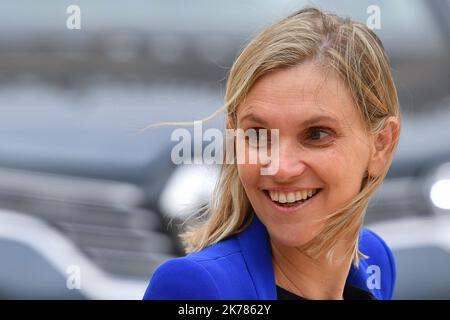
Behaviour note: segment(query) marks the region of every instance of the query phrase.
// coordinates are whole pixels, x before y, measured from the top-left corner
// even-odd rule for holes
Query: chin
[[[310,227],[308,231],[306,228],[292,226],[284,227],[277,226],[275,227],[267,226],[268,231],[270,239],[274,241],[280,245],[288,247],[299,247],[304,245],[313,239],[317,234],[316,232],[312,232]]]

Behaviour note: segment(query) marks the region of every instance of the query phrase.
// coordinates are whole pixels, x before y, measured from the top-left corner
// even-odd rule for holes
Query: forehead
[[[281,121],[298,119],[305,120],[311,117],[325,116],[334,118],[339,121],[358,120],[359,115],[348,89],[340,78],[332,71],[327,72],[311,63],[305,63],[298,66],[273,71],[263,76],[256,81],[239,107],[237,113],[238,119],[248,118],[249,113],[275,120],[283,117]]]

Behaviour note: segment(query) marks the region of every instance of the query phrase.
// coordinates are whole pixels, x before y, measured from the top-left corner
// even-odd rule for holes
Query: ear
[[[394,148],[395,144],[399,137],[400,131],[400,123],[397,117],[392,116],[387,118],[383,129],[379,133],[375,135],[373,141],[371,158],[369,162],[368,171],[369,176],[376,177],[382,174]]]

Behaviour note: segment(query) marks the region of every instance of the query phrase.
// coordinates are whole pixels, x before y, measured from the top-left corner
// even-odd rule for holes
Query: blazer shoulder
[[[152,277],[144,295],[144,300],[198,300],[219,299],[220,296],[218,288],[213,278],[205,267],[201,264],[192,259],[186,257],[182,257],[169,260],[158,267]]]
[[[237,253],[242,252],[239,246],[235,236],[220,241],[205,248],[197,252],[191,253],[185,257],[188,259],[199,262],[211,260],[217,260],[228,256]]]
[[[205,299],[221,299],[235,292],[239,286],[231,285],[230,278],[236,279],[245,280],[245,272],[246,268],[236,236],[232,236],[209,246],[197,252],[191,253],[183,257],[172,259],[164,263],[158,267],[151,278],[143,299],[179,300],[190,299],[196,300]]]
[[[387,244],[380,236],[370,229],[364,228],[362,231],[360,241],[360,248],[361,252],[369,256],[367,263],[371,269],[366,271],[369,273],[371,272],[380,274],[381,289],[384,299],[392,299],[396,281],[396,265],[394,256],[391,249]]]

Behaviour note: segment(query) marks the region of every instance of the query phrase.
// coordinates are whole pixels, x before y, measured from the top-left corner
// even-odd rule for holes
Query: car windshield
[[[450,161],[450,21],[450,1],[404,0],[317,0],[313,1],[295,0],[95,0],[60,1],[48,0],[0,1],[0,4],[0,183],[0,242],[14,234],[23,241],[24,258],[38,244],[40,257],[28,261],[58,261],[79,256],[83,266],[108,273],[86,272],[87,277],[100,274],[101,281],[85,281],[94,297],[112,297],[104,292],[127,292],[134,298],[141,293],[122,278],[138,278],[139,289],[151,274],[149,267],[181,252],[179,238],[166,226],[168,218],[176,217],[178,209],[193,199],[194,205],[211,196],[218,173],[193,166],[177,166],[172,159],[174,125],[141,130],[148,125],[164,121],[188,122],[205,118],[222,106],[229,69],[241,50],[262,29],[305,6],[314,6],[349,17],[371,26],[383,42],[390,60],[402,110],[402,124],[400,141],[393,163],[379,195],[369,206],[366,223],[387,222],[388,226],[377,229],[393,243],[402,266],[399,297],[420,296],[423,288],[415,279],[426,279],[430,288],[426,297],[450,297],[448,278],[432,278],[436,274],[448,274],[448,211],[437,217],[431,194],[432,186],[441,186],[438,203],[448,205],[448,190],[442,189],[450,179],[449,170],[440,167]],[[420,268],[408,268],[417,258],[420,254],[422,262],[434,259],[436,268],[427,279]],[[202,126],[224,129],[225,115],[221,113]],[[0,268],[0,289],[16,268],[6,266],[7,272]],[[53,239],[62,239],[64,251],[44,250],[46,245],[60,242]],[[29,290],[25,276],[19,275],[25,290],[16,290],[18,296]],[[79,26],[72,25],[72,10],[79,10]],[[62,268],[54,277],[59,281],[66,276]],[[44,278],[44,288],[50,287],[48,277]],[[15,281],[4,288],[16,288]],[[395,218],[403,221],[389,225]],[[193,130],[191,125],[180,126]]]
[[[138,131],[147,124],[159,121],[188,121],[202,118],[214,112],[222,103],[227,72],[238,52],[251,37],[264,27],[310,2],[289,0],[277,1],[220,1],[198,0],[189,5],[182,1],[79,1],[83,22],[80,30],[68,30],[65,24],[67,4],[63,2],[29,0],[2,2],[0,13],[0,27],[3,31],[0,37],[0,103],[3,107],[0,122],[0,161],[5,165],[38,166],[39,161],[85,166],[97,163],[101,171],[103,161],[117,166],[144,167],[170,142],[169,129]],[[450,73],[450,45],[448,8],[442,8],[442,3],[416,0],[377,1],[380,12],[380,24],[375,30],[382,39],[391,59],[403,113],[414,115],[430,110],[448,108]],[[365,23],[370,18],[372,1],[332,1],[322,0],[311,3]],[[223,113],[207,125],[223,128]]]

